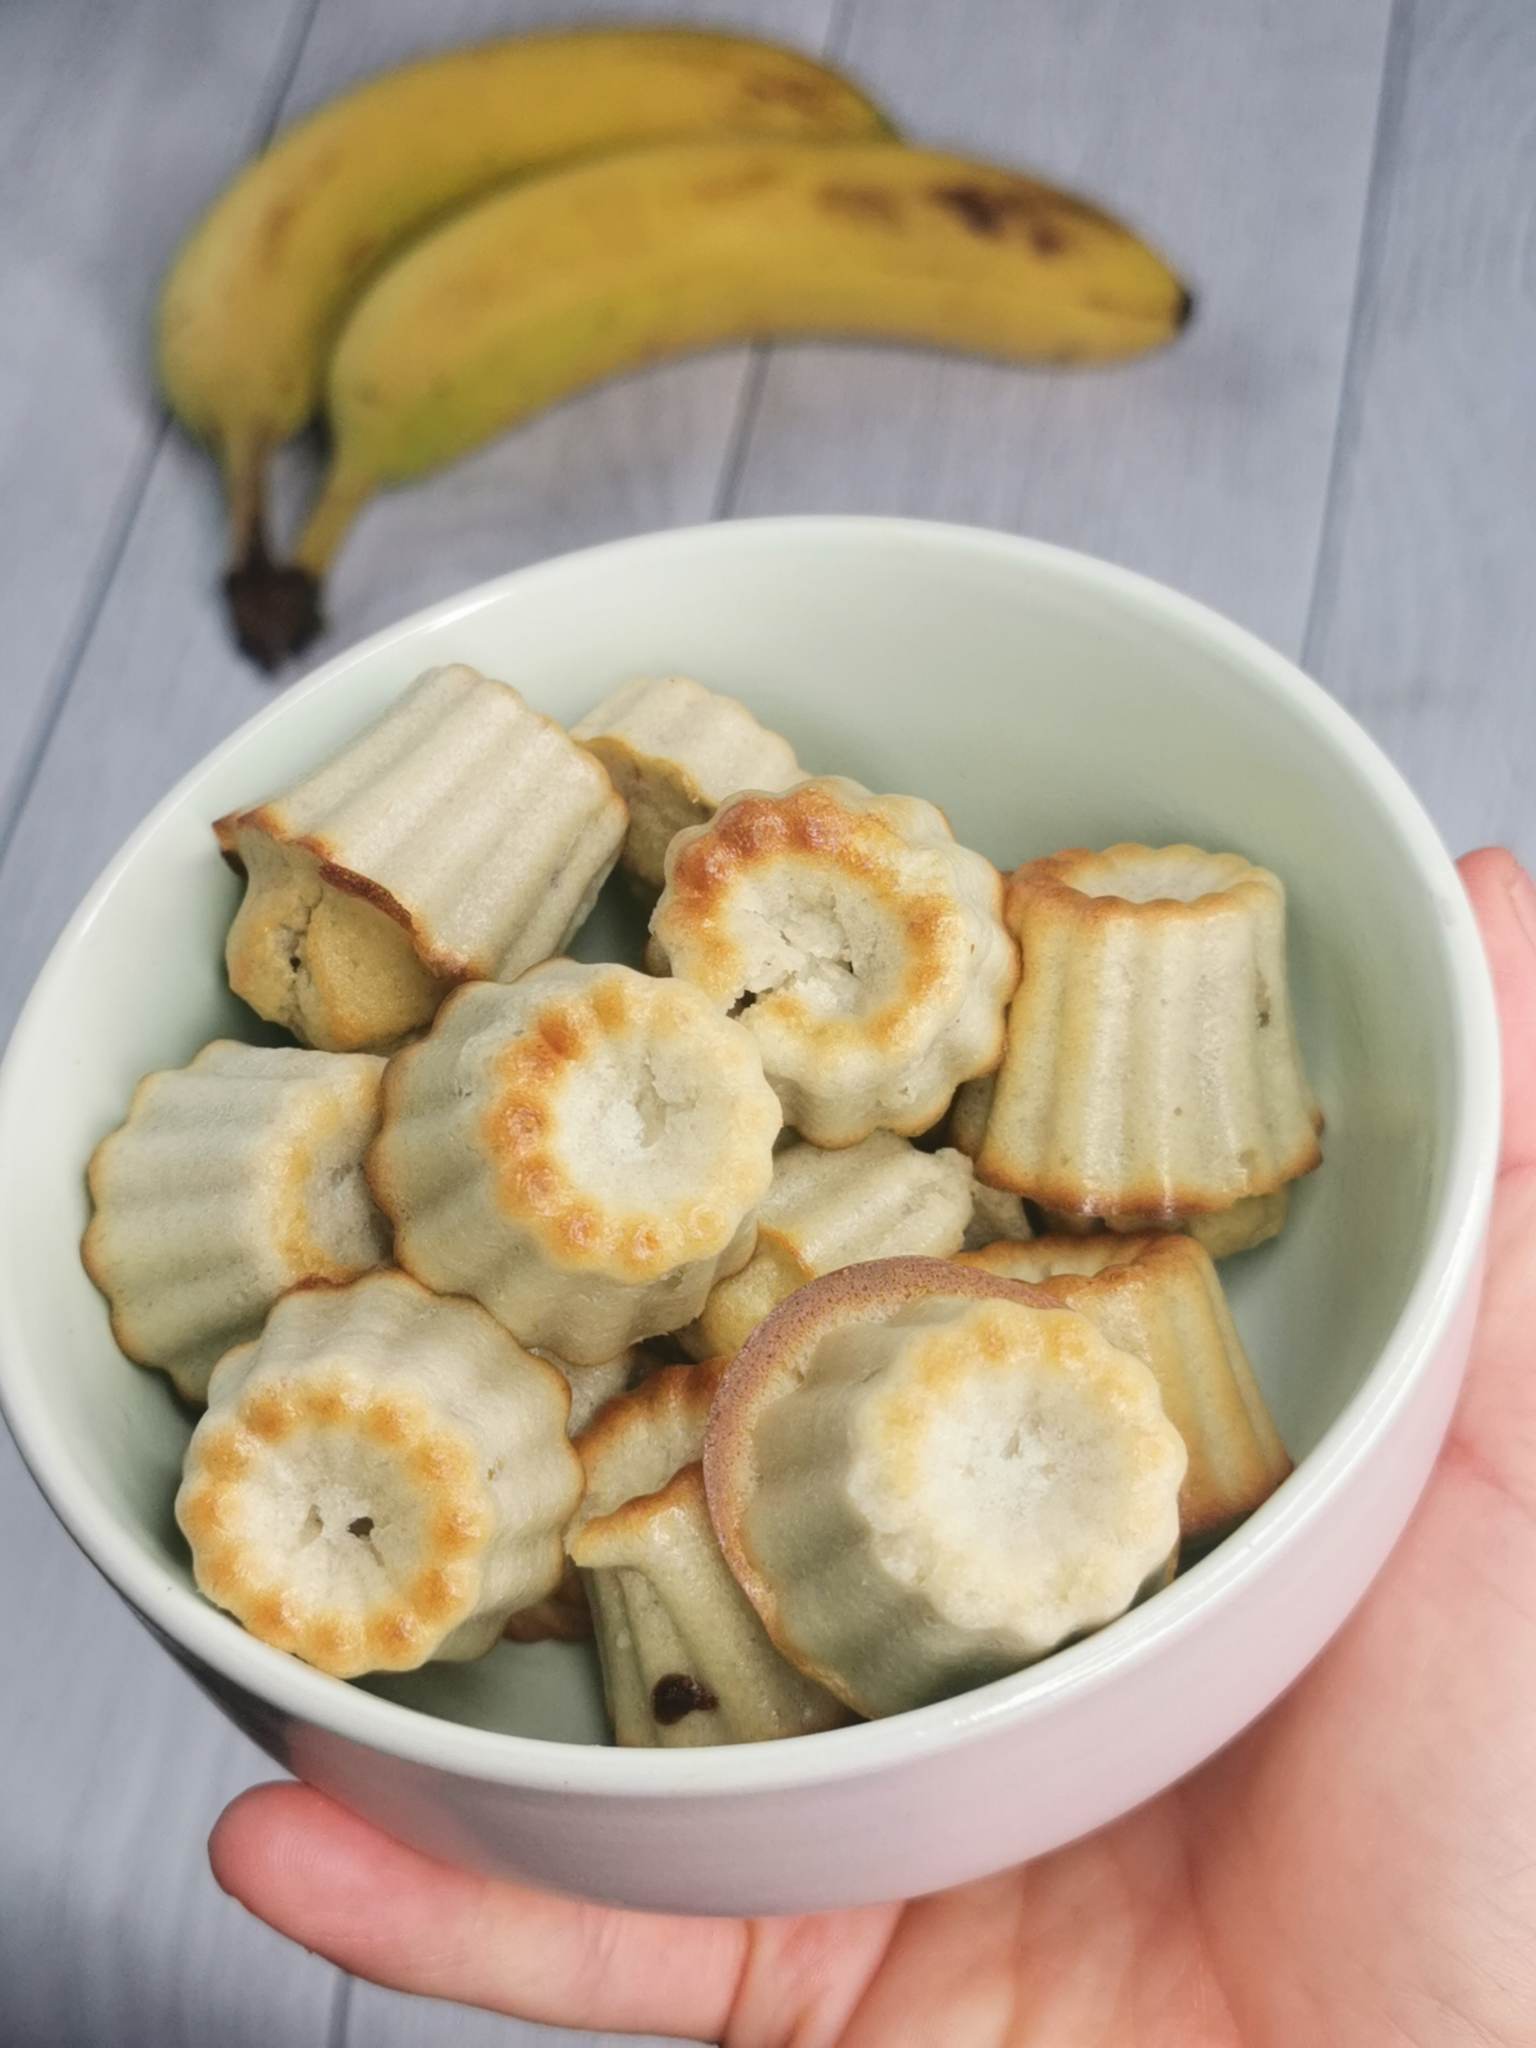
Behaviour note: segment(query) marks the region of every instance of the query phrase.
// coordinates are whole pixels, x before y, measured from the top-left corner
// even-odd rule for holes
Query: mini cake
[[[371,1200],[362,1172],[362,1154],[378,1128],[382,1059],[215,1041],[182,1069],[150,1074],[136,1088],[125,1123],[98,1146],[87,1173],[94,1212],[81,1249],[86,1270],[108,1300],[115,1340],[130,1360],[165,1371],[184,1399],[202,1402],[210,1372],[225,1349],[255,1335],[276,1297],[307,1279],[342,1283],[389,1259],[389,1232]]]
[[[219,844],[247,877],[247,891],[227,938],[230,986],[261,1015],[320,1048],[388,1050],[429,1022],[449,987],[468,980],[508,980],[561,950],[589,911],[625,837],[626,809],[600,764],[551,720],[531,710],[515,689],[460,665],[426,671],[375,724],[289,792],[217,822]]]
[[[520,1339],[580,1366],[607,1361],[633,1343],[693,1321],[715,1281],[739,1268],[753,1252],[756,1209],[769,1188],[780,1115],[752,1038],[686,983],[654,980],[619,965],[587,966],[563,959],[534,970],[513,985],[471,984],[448,998],[427,1037],[390,1061],[381,1131],[366,1161],[370,1185],[395,1228],[397,1261],[429,1287],[478,1299]]]
[[[842,1151],[826,1151],[800,1141],[776,1155],[772,1185],[759,1213],[756,1251],[740,1272],[716,1284],[697,1323],[683,1333],[683,1342],[697,1358],[736,1353],[760,1321],[783,1299],[816,1276],[857,1262],[898,1254],[946,1255],[960,1249],[972,1217],[974,1183],[968,1160],[952,1149],[930,1154],[883,1130]]]
[[[703,1457],[710,1509],[728,1563],[783,1655],[861,1713],[880,1716],[919,1706],[1008,1674],[1115,1618],[1170,1576],[1176,1557],[1185,1451],[1148,1368],[1047,1292],[949,1262],[901,1258],[854,1267],[812,1282],[762,1323],[726,1376],[712,1413]]]
[[[978,1177],[1065,1216],[1181,1222],[1275,1193],[1319,1163],[1319,1113],[1303,1072],[1287,987],[1284,891],[1276,877],[1234,855],[1121,844],[1101,853],[1071,851],[1026,864],[1008,882],[1007,916],[1022,949],[1026,969],[1009,1012],[1006,1050],[975,1157]],[[976,1104],[964,1118],[969,1138]]]
[[[711,1404],[725,1361],[662,1369],[605,1411],[577,1442],[588,1489],[567,1544],[588,1588],[609,1709],[617,1741],[627,1746],[684,1746],[759,1741],[831,1727],[849,1718],[841,1704],[783,1662],[726,1567],[710,1522],[698,1460]]]
[[[193,1434],[175,1507],[201,1591],[259,1637],[338,1677],[478,1656],[494,1645],[511,1613],[550,1594],[564,1571],[563,1532],[581,1497],[581,1467],[566,1435],[569,1392],[555,1369],[521,1349],[490,1315],[468,1301],[439,1299],[397,1271],[381,1271],[341,1288],[306,1288],[287,1295],[273,1309],[258,1341],[227,1353],[209,1383],[209,1409]]]
[[[1226,1535],[1271,1494],[1293,1468],[1251,1368],[1210,1257],[1200,1245],[1181,1235],[1101,1236],[1086,1238],[1043,1237],[1029,1244],[1001,1243],[962,1257],[961,1264],[1041,1286],[1058,1300],[1092,1320],[1110,1342],[1144,1360],[1157,1379],[1165,1411],[1183,1439],[1190,1459],[1180,1494],[1181,1552],[1187,1561]]]
[[[917,798],[873,795],[845,778],[807,780],[785,794],[743,793],[724,803],[711,823],[678,834],[667,851],[665,888],[651,922],[658,964],[702,989],[718,1008],[740,1018],[755,1038],[789,1124],[819,1146],[846,1147],[882,1128],[914,1136],[941,1117],[959,1083],[995,1067],[1003,1044],[1003,1011],[1018,979],[1017,952],[1002,924],[1000,882],[989,862],[957,844],[939,810]]]
[[[682,676],[631,681],[612,694],[572,728],[571,737],[595,753],[629,806],[629,827],[621,858],[625,868],[651,890],[663,887],[665,851],[677,831],[706,822],[725,798],[741,790],[781,791],[804,778],[789,742],[765,728],[742,704]]]

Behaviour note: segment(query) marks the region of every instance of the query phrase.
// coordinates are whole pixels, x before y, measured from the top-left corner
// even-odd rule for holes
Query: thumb
[[[1458,865],[1478,922],[1494,978],[1501,1030],[1504,1092],[1503,1166],[1536,1165],[1536,884],[1508,849],[1488,848],[1466,855]]]
[[[1492,967],[1500,1019],[1505,1095],[1502,1174],[1490,1226],[1486,1281],[1466,1386],[1452,1429],[1451,1445],[1506,1494],[1536,1509],[1536,1373],[1532,1372],[1531,1331],[1536,1322],[1536,886],[1506,849],[1486,849],[1467,856],[1459,865]]]
[[[354,1973],[394,1989],[470,2003],[539,2023],[720,2038],[748,1956],[747,1930],[738,1922],[649,1917],[542,1894],[449,1867],[394,1841],[305,1785],[266,1783],[239,1796],[218,1820],[210,1844],[210,1861],[219,1885],[274,1929]]]

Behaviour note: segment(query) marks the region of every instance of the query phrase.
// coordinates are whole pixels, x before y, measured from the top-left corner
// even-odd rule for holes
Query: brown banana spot
[[[893,193],[880,187],[843,184],[829,184],[822,187],[820,194],[821,202],[828,211],[859,221],[893,227],[900,224],[902,211],[899,201]]]
[[[1023,235],[1038,254],[1046,258],[1062,253],[1070,244],[1061,224],[1064,217],[1098,222],[1101,216],[1069,197],[1022,185],[1011,187],[989,186],[978,183],[960,183],[931,188],[933,201],[955,215],[967,229],[985,239],[1000,239],[1014,229]]]

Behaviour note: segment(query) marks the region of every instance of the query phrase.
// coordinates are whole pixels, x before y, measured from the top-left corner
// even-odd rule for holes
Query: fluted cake
[[[974,1182],[968,1161],[952,1148],[926,1154],[890,1132],[876,1132],[853,1147],[830,1152],[804,1142],[790,1144],[776,1155],[772,1184],[760,1210],[754,1255],[739,1272],[715,1284],[699,1319],[682,1334],[682,1341],[697,1358],[736,1353],[760,1321],[786,1296],[818,1275],[861,1261],[901,1254],[943,1256],[959,1249],[972,1222]]]
[[[621,858],[624,868],[649,889],[661,890],[666,849],[678,831],[706,822],[727,797],[744,790],[780,791],[804,778],[790,743],[766,728],[738,700],[707,689],[689,677],[673,676],[633,680],[607,697],[571,729],[571,737],[597,755],[629,807],[629,824]]]
[[[784,1662],[723,1561],[705,1502],[700,1457],[709,1410],[725,1361],[661,1369],[605,1410],[578,1440],[587,1491],[567,1544],[588,1589],[613,1732],[621,1745],[670,1747],[760,1741],[824,1729],[848,1718],[840,1703]]]
[[[709,1506],[728,1562],[781,1652],[860,1713],[880,1716],[925,1704],[1010,1673],[1117,1616],[1168,1578],[1176,1560],[1185,1451],[1147,1366],[1049,1293],[951,1262],[897,1258],[854,1267],[810,1283],[761,1324],[728,1372],[712,1412],[704,1459]]]
[[[305,1280],[344,1283],[389,1258],[389,1229],[370,1198],[362,1170],[363,1153],[377,1130],[383,1060],[370,1056],[252,1047],[222,1039],[207,1046],[184,1068],[149,1074],[137,1085],[125,1123],[100,1143],[87,1170],[93,1214],[82,1244],[83,1264],[108,1301],[115,1340],[129,1359],[165,1372],[184,1399],[201,1402],[213,1367],[228,1347],[255,1336],[277,1296]]]
[[[569,1392],[556,1370],[525,1351],[486,1312],[468,1301],[439,1299],[399,1272],[382,1271],[340,1288],[306,1288],[282,1297],[257,1340],[227,1353],[211,1378],[208,1411],[193,1434],[175,1507],[201,1591],[255,1635],[340,1678],[478,1656],[494,1645],[511,1613],[551,1594],[564,1569],[563,1532],[581,1496],[581,1465],[566,1436]]]
[[[388,1050],[429,1022],[450,986],[476,979],[507,981],[560,951],[589,911],[625,837],[627,809],[598,760],[505,684],[458,664],[425,672],[374,725],[289,791],[217,822],[218,842],[246,875],[246,894],[229,932],[226,956],[231,988],[257,1011],[313,1047]]]
[[[1157,1380],[1165,1411],[1184,1440],[1189,1459],[1179,1502],[1183,1556],[1194,1557],[1227,1534],[1271,1494],[1291,1471],[1291,1462],[1259,1388],[1210,1257],[1199,1244],[1184,1235],[1105,1236],[1083,1238],[1043,1237],[1027,1244],[999,1243],[963,1257],[962,1262],[993,1274],[1041,1286],[1065,1305],[1090,1318],[1111,1342],[1146,1362]]]
[[[581,1366],[610,1359],[631,1344],[692,1322],[717,1279],[740,1268],[754,1250],[757,1208],[769,1188],[780,1113],[751,1036],[686,983],[653,979],[618,965],[587,966],[561,959],[534,970],[512,985],[470,984],[448,998],[426,1038],[394,1057],[386,1073],[382,1127],[366,1163],[375,1198],[394,1226],[397,1261],[428,1286],[477,1298],[523,1342]]]
[[[815,1144],[850,1146],[879,1128],[915,1135],[939,1120],[960,1082],[993,1069],[1002,1051],[1004,1009],[1018,979],[1017,952],[1001,921],[1001,882],[988,861],[957,844],[941,812],[916,797],[876,796],[845,778],[821,776],[778,795],[747,792],[724,803],[710,823],[678,834],[667,851],[666,885],[651,922],[656,964],[697,986],[752,1033],[790,1125]]]
[[[1005,902],[1026,966],[1008,1016],[1006,1049],[974,1156],[979,1177],[1062,1215],[1120,1221],[1185,1221],[1275,1194],[1319,1163],[1320,1112],[1304,1074],[1287,986],[1284,889],[1275,876],[1237,856],[1192,848],[1119,845],[1100,853],[1073,850],[1026,864],[1010,878]],[[974,1143],[977,1102],[965,1105],[963,1142]],[[1273,1211],[1249,1214],[1267,1228]]]

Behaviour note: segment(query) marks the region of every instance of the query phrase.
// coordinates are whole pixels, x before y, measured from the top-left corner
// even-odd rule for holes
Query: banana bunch
[[[233,182],[187,239],[162,290],[158,332],[161,380],[174,413],[210,445],[221,464],[231,526],[226,594],[241,648],[268,668],[304,646],[320,626],[320,581],[359,509],[377,489],[426,473],[593,381],[658,359],[735,340],[797,335],[881,337],[1024,362],[1087,362],[1129,357],[1168,341],[1188,317],[1191,299],[1165,262],[1105,213],[1009,170],[899,144],[881,112],[837,74],[799,54],[746,38],[673,28],[526,36],[444,54],[370,80],[291,128]],[[290,563],[271,559],[264,520],[263,479],[269,452],[323,406],[332,428],[332,463]]]

